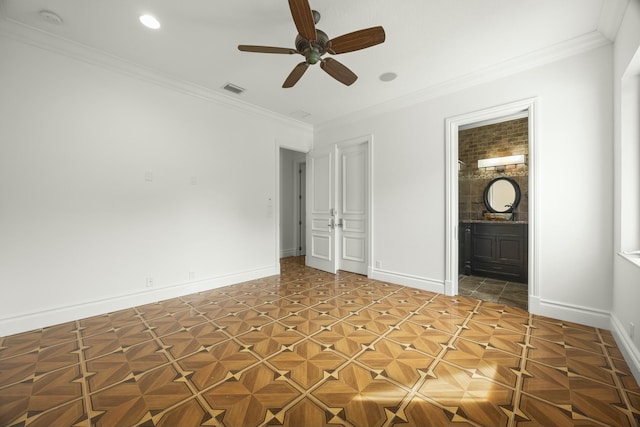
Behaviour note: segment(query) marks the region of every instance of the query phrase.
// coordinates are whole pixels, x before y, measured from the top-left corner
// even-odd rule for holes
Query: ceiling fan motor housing
[[[315,64],[321,60],[321,56],[325,54],[327,50],[327,43],[329,42],[329,38],[327,34],[321,30],[316,29],[316,41],[309,41],[298,35],[296,36],[295,45],[297,50],[304,55],[308,64]]]

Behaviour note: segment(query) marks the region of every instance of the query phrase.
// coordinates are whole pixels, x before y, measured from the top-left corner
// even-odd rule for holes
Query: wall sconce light
[[[496,167],[496,171],[503,172],[506,165],[517,164],[525,164],[525,155],[515,155],[513,156],[509,156],[503,157],[482,159],[478,160],[478,168]]]

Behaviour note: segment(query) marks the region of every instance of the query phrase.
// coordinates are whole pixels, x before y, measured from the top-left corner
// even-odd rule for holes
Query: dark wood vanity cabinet
[[[521,223],[496,222],[492,223],[470,223],[471,233],[469,241],[471,248],[471,274],[476,275],[526,283],[528,279],[527,243],[528,241],[527,224]]]

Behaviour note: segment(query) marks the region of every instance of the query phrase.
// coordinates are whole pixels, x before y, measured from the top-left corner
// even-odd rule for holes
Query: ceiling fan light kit
[[[300,79],[310,65],[320,63],[320,67],[328,74],[340,82],[348,86],[354,83],[358,77],[348,68],[333,58],[322,58],[326,54],[337,55],[367,48],[384,42],[386,36],[384,30],[381,26],[373,27],[357,31],[340,36],[331,40],[328,35],[314,26],[321,20],[319,12],[311,10],[308,0],[289,0],[289,5],[293,20],[298,32],[295,41],[295,49],[288,48],[248,45],[239,45],[238,50],[246,52],[280,54],[300,54],[306,59],[297,65],[285,80],[283,88],[293,87]]]

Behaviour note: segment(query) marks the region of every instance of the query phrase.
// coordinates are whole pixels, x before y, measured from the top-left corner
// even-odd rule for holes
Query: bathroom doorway
[[[486,301],[508,305],[527,310],[528,306],[527,244],[528,232],[528,166],[526,160],[529,156],[528,131],[528,115],[525,111],[509,116],[460,126],[458,136],[458,153],[459,171],[458,175],[459,269],[458,294]]]
[[[447,243],[445,292],[449,295],[461,295],[528,309],[532,300],[537,294],[535,262],[535,207],[534,203],[535,185],[535,98],[447,119]],[[501,187],[510,191],[506,202],[493,194]]]

